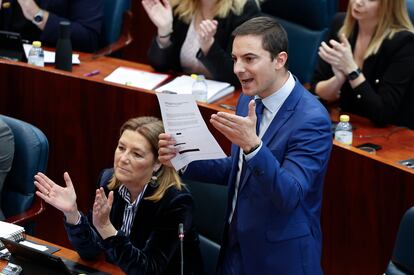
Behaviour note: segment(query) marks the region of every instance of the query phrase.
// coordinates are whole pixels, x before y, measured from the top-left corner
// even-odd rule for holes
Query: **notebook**
[[[0,239],[11,254],[10,262],[22,266],[24,274],[43,275],[68,274],[66,275],[81,274],[89,274],[104,275],[109,274],[68,260],[64,260],[61,258],[45,252],[23,245],[11,240],[0,237]]]
[[[192,94],[192,86],[195,80],[186,74],[181,76],[177,77],[173,80],[162,86],[156,89],[157,92],[161,92],[166,91],[175,93],[180,94]],[[235,90],[234,86],[231,86],[230,83],[217,81],[213,80],[206,80],[207,88],[207,103],[211,103],[229,94]]]
[[[10,32],[4,31],[0,31],[0,58],[17,61],[20,61],[27,62],[27,60],[23,47],[23,45],[21,37],[19,33]]]
[[[25,239],[25,229],[22,227],[18,225],[1,221],[0,222],[0,237],[1,237],[19,242]],[[0,241],[0,250],[4,248],[4,244]]]

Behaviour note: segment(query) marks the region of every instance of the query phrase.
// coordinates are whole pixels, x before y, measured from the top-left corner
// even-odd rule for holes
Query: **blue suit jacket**
[[[34,0],[40,8],[49,12],[49,17],[44,30],[42,31],[30,21],[25,19],[22,13],[20,6],[16,0],[10,0],[11,8],[0,10],[0,29],[10,31],[21,33],[22,37],[30,41],[35,40],[40,40],[45,44],[49,46],[55,47],[59,36],[59,25],[60,21],[66,20],[71,22],[71,38],[73,49],[81,51],[96,51],[99,47],[103,16],[103,0]]]
[[[323,182],[332,145],[331,123],[325,108],[306,90],[297,82],[292,92],[284,103],[262,138],[263,146],[255,156],[247,162],[248,168],[244,177],[241,181],[237,205],[238,217],[236,226],[243,264],[246,274],[321,274],[321,240],[320,215],[323,191]],[[228,184],[229,188],[227,221],[230,213],[238,167],[239,147],[233,144],[231,156],[225,159],[193,162],[188,168],[184,176],[196,180]],[[236,113],[241,116],[247,116],[250,97],[242,95],[239,100]],[[224,237],[226,243],[226,231]]]

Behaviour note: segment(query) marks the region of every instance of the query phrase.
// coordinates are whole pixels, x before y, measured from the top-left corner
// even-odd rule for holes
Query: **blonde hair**
[[[190,23],[192,18],[195,13],[201,9],[201,4],[200,0],[170,0],[172,6],[174,10],[174,15],[184,22],[188,24]],[[224,18],[231,12],[237,15],[241,14],[245,5],[248,0],[216,0],[213,10],[214,17]],[[255,0],[258,6],[261,0]]]
[[[158,135],[164,132],[163,124],[158,118],[152,117],[139,117],[130,119],[123,124],[120,130],[120,137],[125,130],[130,130],[140,133],[150,144],[156,162],[158,158]],[[181,191],[183,185],[176,171],[171,167],[161,165],[160,169],[157,172],[157,183],[156,181],[157,188],[154,194],[144,199],[155,201],[160,201],[169,187],[174,187]],[[114,173],[108,185],[108,190],[113,190],[119,187],[121,183],[116,177]]]
[[[364,59],[372,55],[377,53],[382,43],[386,39],[390,39],[398,32],[406,30],[407,31],[414,32],[413,26],[409,18],[406,5],[406,0],[377,0],[380,2],[378,14],[379,20],[369,44],[364,55]],[[354,0],[350,0],[348,6],[344,23],[337,35],[344,33],[346,37],[350,37],[356,25],[356,20],[352,16],[352,4]]]

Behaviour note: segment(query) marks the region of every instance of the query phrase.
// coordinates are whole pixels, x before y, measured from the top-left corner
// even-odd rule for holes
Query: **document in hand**
[[[155,73],[143,71],[136,69],[129,68],[123,67],[119,67],[115,70],[108,76],[103,80],[111,82],[126,85],[149,90],[152,90],[169,77],[168,74]]]
[[[170,161],[177,171],[194,160],[201,160],[222,158],[227,157],[208,129],[203,119],[193,96],[191,95],[183,95],[163,93],[157,93],[158,100],[160,105],[161,113],[164,126],[166,133],[170,133],[174,138],[176,142],[175,146],[178,150],[178,154]]]
[[[195,80],[189,76],[184,75],[178,77],[164,85],[156,89],[157,92],[168,91],[173,92],[179,94],[192,94],[192,86]],[[212,80],[206,80],[208,92],[207,93],[207,103],[211,103],[233,92],[235,88],[228,83]]]

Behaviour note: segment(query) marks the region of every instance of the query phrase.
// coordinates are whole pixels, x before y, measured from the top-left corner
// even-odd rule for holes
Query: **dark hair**
[[[262,16],[253,18],[245,22],[239,26],[234,30],[232,34],[234,37],[239,36],[251,35],[262,36],[262,47],[270,53],[272,59],[274,59],[279,53],[283,51],[288,53],[288,40],[286,32],[282,26],[275,18],[268,16]]]

